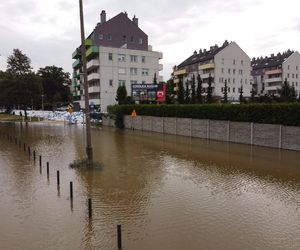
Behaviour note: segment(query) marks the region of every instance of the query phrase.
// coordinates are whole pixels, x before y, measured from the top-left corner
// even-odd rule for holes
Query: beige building
[[[182,78],[184,84],[192,78],[193,74],[197,77],[198,73],[203,81],[203,87],[207,93],[208,81],[209,76],[211,76],[212,82],[212,95],[216,98],[221,99],[223,95],[225,80],[227,80],[228,101],[238,101],[241,87],[243,88],[243,97],[249,97],[251,92],[251,65],[249,56],[234,42],[229,42],[225,41],[221,47],[217,45],[211,46],[209,50],[200,50],[199,52],[195,51],[193,55],[176,67],[173,73],[175,77],[175,82],[179,82],[179,78]]]

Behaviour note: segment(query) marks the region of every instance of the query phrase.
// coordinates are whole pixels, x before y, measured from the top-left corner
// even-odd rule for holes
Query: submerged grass
[[[72,163],[70,163],[69,167],[73,169],[84,170],[102,170],[103,166],[104,165],[98,162],[92,162],[92,164],[88,164],[87,159],[85,158],[83,159],[76,160]]]

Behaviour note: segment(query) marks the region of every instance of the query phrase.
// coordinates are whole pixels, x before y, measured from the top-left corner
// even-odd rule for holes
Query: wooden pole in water
[[[57,171],[57,184],[59,187],[60,183],[60,173],[58,169]]]
[[[39,165],[41,168],[42,164],[42,156],[40,154],[39,159]]]
[[[47,162],[47,178],[49,178],[49,162]]]
[[[121,250],[122,248],[122,242],[121,229],[121,225],[117,225],[117,238],[118,250]]]
[[[34,149],[33,154],[33,158],[35,162],[36,159],[36,153]]]

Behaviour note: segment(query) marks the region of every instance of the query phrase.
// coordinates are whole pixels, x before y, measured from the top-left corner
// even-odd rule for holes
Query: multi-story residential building
[[[148,43],[148,36],[138,27],[138,19],[134,16],[132,20],[129,19],[127,13],[121,13],[106,22],[106,12],[102,11],[100,17],[100,23],[97,24],[94,30],[88,37],[85,42],[87,49],[86,53],[87,61],[87,76],[88,80],[90,105],[101,107],[101,111],[106,111],[108,105],[115,104],[116,93],[118,86],[125,85],[129,96],[131,93],[131,84],[144,83],[153,83],[155,73],[159,82],[163,80],[159,73],[164,67],[158,62],[163,56],[161,52],[152,51],[152,47]],[[81,81],[81,53],[80,48],[77,48],[72,55],[73,59],[77,59],[73,64],[74,73],[73,74],[73,83],[74,89],[73,96],[79,102],[81,107],[84,107],[84,93]]]
[[[241,87],[243,88],[243,97],[250,97],[251,87],[251,65],[249,56],[234,42],[230,42],[225,41],[221,47],[216,46],[211,46],[209,50],[204,49],[203,51],[201,48],[199,52],[195,51],[192,56],[191,56],[176,67],[175,68],[173,74],[175,77],[175,82],[179,83],[179,78],[181,78],[184,84],[191,80],[193,73],[196,78],[199,73],[203,82],[204,91],[207,92],[208,82],[208,78],[211,77],[212,83],[212,94],[217,98],[221,99],[223,95],[225,79],[227,83],[228,100],[233,101],[238,101]]]
[[[280,89],[286,78],[290,86],[294,86],[297,93],[300,93],[300,54],[296,51],[287,50],[286,52],[280,53],[276,55],[272,54],[268,57],[253,58],[251,62],[252,68],[253,83],[253,87],[258,95],[262,95],[265,94],[270,95],[274,95],[278,94],[278,89]]]

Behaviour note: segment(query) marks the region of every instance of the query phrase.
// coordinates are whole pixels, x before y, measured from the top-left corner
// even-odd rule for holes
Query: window
[[[242,75],[243,74],[243,70],[239,70],[239,74]]]
[[[296,70],[298,71],[298,66],[296,66]]]
[[[99,40],[103,40],[103,34],[99,34]]]
[[[241,60],[241,65],[243,65],[243,60]]]
[[[126,35],[123,35],[123,42],[126,42],[127,40]]]
[[[108,58],[111,62],[113,59],[113,54],[111,53],[109,53]]]
[[[221,92],[224,92],[224,87],[221,87]]]
[[[121,62],[125,62],[126,60],[126,55],[124,54],[118,54],[118,61]]]
[[[131,80],[130,82],[131,86],[133,84],[137,84],[137,81]]]
[[[236,70],[234,68],[233,70],[233,74],[235,74]]]
[[[118,71],[119,74],[126,74],[126,69],[124,68],[119,68]]]
[[[142,80],[142,84],[145,84],[147,82],[143,81]]]
[[[287,78],[289,78],[289,72],[287,75]]]
[[[107,40],[111,41],[112,40],[112,36],[113,35],[109,34],[108,33]]]
[[[228,70],[228,74],[230,74],[231,70],[229,68]]]
[[[233,59],[233,65],[237,64],[236,63],[235,59]]]
[[[235,93],[235,88],[233,88],[233,93]]]
[[[288,65],[287,69],[288,67],[288,71],[290,69],[290,65]]]
[[[221,83],[223,82],[223,78],[221,76],[219,79],[220,84]]]
[[[230,78],[228,78],[228,83],[230,83]]]
[[[228,92],[230,92],[230,87],[228,87]]]
[[[149,74],[149,69],[142,69],[142,75],[144,76],[148,76]]]
[[[222,67],[221,72],[224,73],[224,68],[223,69]]]
[[[141,38],[139,38],[139,44],[142,44],[143,43],[143,39]]]
[[[111,86],[112,88],[113,84],[113,80],[111,78],[109,81],[109,86]]]
[[[126,81],[124,80],[119,80],[118,82],[119,88],[121,86],[125,86]]]
[[[130,55],[130,58],[131,62],[137,62],[137,56],[135,55]]]
[[[241,85],[243,83],[243,79],[241,79],[240,81]]]
[[[142,56],[141,59],[142,63],[145,63],[146,59],[145,61],[145,56]]]
[[[133,44],[134,40],[134,38],[135,37],[131,36],[130,40]]]
[[[296,74],[296,78],[298,78],[298,74]]]
[[[292,74],[292,78],[294,78],[294,74]]]
[[[233,83],[235,83],[235,78],[233,78]]]
[[[223,59],[222,57],[221,62],[224,66],[224,58]]]
[[[133,75],[137,75],[137,68],[130,68],[130,74]]]

